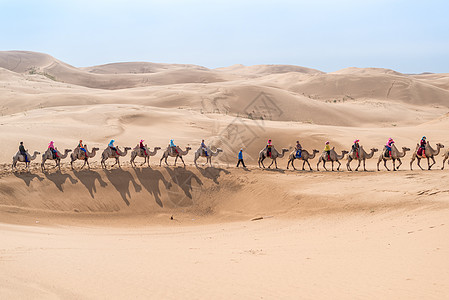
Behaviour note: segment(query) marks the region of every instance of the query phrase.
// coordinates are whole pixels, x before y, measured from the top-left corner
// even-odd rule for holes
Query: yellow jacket
[[[326,144],[324,150],[325,151],[330,151],[331,149],[329,144]]]

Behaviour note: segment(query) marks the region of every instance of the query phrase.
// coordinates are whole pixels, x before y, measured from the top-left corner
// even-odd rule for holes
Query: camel
[[[412,171],[412,165],[415,159],[417,159],[417,164],[423,171],[423,169],[420,165],[420,160],[423,158],[427,158],[428,166],[428,170],[432,169],[431,168],[436,162],[434,158],[436,156],[440,153],[440,149],[445,147],[443,145],[439,143],[436,144],[437,148],[435,151],[430,145],[427,141],[425,148],[425,156],[421,156],[417,154],[418,150],[420,146],[418,143],[412,157],[410,163],[410,168]],[[433,162],[431,165],[430,162],[430,158]]]
[[[196,167],[197,165],[197,159],[200,157],[206,157],[206,165],[209,161],[211,167],[212,165],[211,161],[213,156],[217,156],[220,152],[223,152],[223,150],[219,148],[217,148],[216,152],[213,152],[208,146],[207,149],[208,156],[205,155],[205,152],[204,152],[202,147],[201,147],[195,152],[194,163]]]
[[[333,147],[330,151],[330,156],[329,154],[330,159],[328,159],[328,156],[326,151],[323,151],[323,152],[319,158],[317,165],[317,171],[319,171],[319,165],[321,161],[323,163],[323,167],[327,172],[327,168],[325,166],[326,161],[331,161],[332,163],[332,171],[334,171],[334,162],[336,162],[339,164],[337,168],[337,170],[338,172],[341,165],[342,164],[338,161],[344,158],[344,156],[349,152],[345,150],[343,150],[341,155],[338,155],[335,150],[335,147]]]
[[[60,162],[63,158],[64,160],[72,150],[70,149],[66,149],[64,150],[64,154],[60,154],[62,153],[58,151],[60,150],[55,149],[58,155],[57,157],[54,157],[52,152],[49,147],[44,153],[42,156],[42,160],[41,167],[43,173],[45,170],[45,164],[46,160],[54,160],[56,164],[54,167],[54,168],[58,167],[60,171]]]
[[[392,160],[393,162],[393,171],[397,171],[402,163],[403,162],[399,159],[405,156],[407,151],[410,151],[410,148],[404,147],[402,147],[402,153],[398,150],[394,144],[393,144],[391,148],[391,156],[387,157],[385,156],[386,148],[385,146],[383,150],[379,157],[377,165],[377,170],[380,171],[379,166],[379,165],[383,159],[385,168],[389,171],[391,170],[387,168],[386,162],[388,160]],[[395,166],[395,161],[398,160],[399,164],[396,168]]]
[[[288,153],[288,149],[282,148],[281,153],[280,153],[276,150],[274,146],[273,145],[271,152],[271,157],[272,161],[270,165],[267,167],[270,168],[274,162],[275,164],[275,168],[278,169],[277,164],[277,158],[282,158],[287,151]],[[267,159],[267,149],[265,148],[259,152],[259,161],[258,159],[259,169],[262,165],[263,168],[265,168],[263,161],[266,157]]]
[[[73,169],[73,163],[77,160],[84,160],[84,163],[81,169],[87,164],[88,165],[88,169],[90,169],[90,166],[88,160],[89,158],[93,158],[96,154],[96,152],[100,149],[95,147],[93,149],[92,147],[92,152],[89,152],[87,148],[87,145],[85,145],[86,153],[84,153],[78,146],[71,154],[71,167],[73,171],[74,167]]]
[[[348,154],[348,158],[347,167],[348,171],[352,171],[350,164],[352,160],[358,160],[358,165],[355,171],[359,171],[358,170],[363,160],[363,167],[364,171],[367,171],[365,165],[366,158],[367,159],[369,159],[373,157],[375,152],[379,151],[378,150],[377,148],[372,148],[371,147],[369,155],[363,148],[363,146],[360,146],[358,153],[358,158],[356,151],[355,151],[351,149],[350,153]]]
[[[296,148],[289,156],[288,164],[287,165],[287,169],[289,169],[290,162],[294,170],[296,170],[296,169],[293,164],[295,159],[302,160],[303,160],[303,163],[302,170],[305,170],[304,165],[305,167],[305,163],[307,163],[311,171],[312,169],[309,162],[307,161],[310,159],[314,159],[317,153],[319,153],[319,151],[315,149],[311,152],[313,153],[311,154],[306,150],[301,150],[301,157],[299,158],[296,157]]]
[[[125,147],[123,152],[118,148],[120,147],[116,147],[117,151],[118,152],[113,151],[109,146],[103,151],[102,155],[101,164],[102,168],[107,168],[105,161],[110,158],[115,158],[116,161],[115,162],[111,167],[112,167],[117,164],[118,164],[118,167],[121,168],[119,160],[119,157],[128,155],[127,154],[128,150],[132,150],[131,149],[130,147]]]
[[[29,172],[30,168],[30,163],[33,159],[34,161],[40,153],[41,152],[35,151],[31,156],[28,152],[26,153],[28,160],[28,162],[26,162],[25,161],[25,156],[20,153],[20,151],[18,151],[14,157],[13,155],[12,170],[16,169],[17,162],[25,162],[26,165],[26,167],[28,170]]]
[[[162,160],[165,159],[166,166],[167,164],[168,166],[167,159],[170,156],[175,158],[174,166],[176,166],[177,159],[180,158],[184,165],[185,168],[185,163],[182,157],[183,156],[187,155],[190,150],[191,150],[191,147],[186,147],[186,150],[184,151],[178,146],[176,146],[177,153],[173,148],[173,147],[168,146],[164,152],[163,155],[160,160],[160,165],[161,167]]]
[[[149,160],[150,156],[155,156],[157,152],[157,151],[161,149],[160,147],[154,147],[153,151],[150,151],[150,150],[146,144],[145,145],[144,147],[146,151],[147,155],[145,155],[145,152],[141,149],[139,144],[132,150],[131,154],[131,158],[130,160],[131,166],[135,167],[136,165],[134,161],[137,156],[140,157],[144,157],[144,162],[139,166],[143,166],[146,163],[148,163],[148,167],[150,166],[149,164]]]

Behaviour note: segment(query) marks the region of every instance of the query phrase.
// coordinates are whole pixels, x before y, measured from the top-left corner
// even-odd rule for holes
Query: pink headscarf
[[[48,148],[54,148],[54,143],[55,142],[51,141],[48,146]]]
[[[141,138],[140,143],[143,143],[145,141],[142,139]]]

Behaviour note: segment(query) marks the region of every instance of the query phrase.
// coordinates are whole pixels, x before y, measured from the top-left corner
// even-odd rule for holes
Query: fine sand
[[[206,299],[445,299],[449,293],[449,249],[447,216],[449,212],[448,170],[440,170],[449,144],[449,74],[402,74],[393,70],[372,68],[348,68],[332,73],[296,66],[279,65],[235,66],[213,69],[192,65],[135,62],[76,68],[45,54],[19,51],[0,52],[0,133],[2,144],[0,155],[0,298],[66,299],[181,298]],[[326,139],[339,152],[348,149],[357,137],[365,149],[380,149],[366,164],[368,172],[348,172],[344,158],[339,172],[316,171],[317,157],[309,161],[314,171],[302,171],[302,161],[295,161],[296,170],[286,170],[287,161],[297,139],[310,153],[314,148],[322,152]],[[121,158],[122,168],[100,169],[100,155],[111,138],[121,147],[135,147],[142,137],[149,146],[165,148],[171,138],[182,148],[191,147],[192,151],[184,157],[186,163],[159,167],[162,150],[150,159],[150,167],[140,165],[142,158],[137,158],[138,168],[130,168],[130,155]],[[45,150],[51,139],[60,150],[74,149],[80,139],[90,148],[97,147],[101,150],[91,161],[91,170],[80,170],[81,161],[71,170],[68,157],[63,160],[61,171],[50,168],[55,162],[48,162],[49,172],[40,171],[40,156],[32,163],[30,173],[19,163],[19,171],[11,172],[11,162],[21,140],[30,152]],[[376,171],[377,159],[388,137],[394,138],[398,148],[411,148],[397,172]],[[424,134],[432,146],[444,144],[431,171],[421,171],[415,162],[411,172],[410,160],[417,143]],[[270,137],[277,149],[289,149],[284,158],[278,159],[279,170],[259,169],[257,165],[258,154]],[[203,166],[204,158],[200,158],[198,168],[193,165],[194,154],[203,138],[214,149],[220,148],[224,152],[213,158],[213,167]],[[243,147],[247,169],[235,169],[237,151]],[[420,163],[426,170],[427,160]]]

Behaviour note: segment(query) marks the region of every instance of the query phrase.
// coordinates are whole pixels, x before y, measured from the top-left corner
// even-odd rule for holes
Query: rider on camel
[[[207,149],[207,147],[205,143],[205,141],[203,138],[201,145],[202,150],[203,150],[206,157],[208,156]]]
[[[427,142],[426,143],[426,138],[427,137],[423,136],[420,142],[420,146],[417,153],[420,156],[425,157],[425,149]]]
[[[144,141],[145,140],[141,139],[139,145],[141,150],[142,149],[144,151],[144,155],[147,156],[148,156],[146,150],[146,149],[143,143]]]
[[[27,151],[23,145],[23,142],[20,142],[19,150],[20,154],[24,156],[25,158],[25,162],[29,162],[28,158],[28,154]]]
[[[115,140],[112,139],[109,143],[108,145],[111,150],[115,151],[116,154],[119,155],[118,151],[116,147],[114,145]]]
[[[330,157],[330,150],[331,150],[329,141],[326,141],[324,151],[325,152],[327,153],[327,160],[331,161],[329,160],[331,160]]]
[[[385,147],[386,147],[386,157],[391,157],[391,153],[392,145],[394,144],[394,140],[391,138],[389,138],[389,139]]]
[[[267,157],[270,157],[271,159],[272,149],[272,141],[270,138],[268,141],[265,149],[267,150]]]
[[[50,150],[53,155],[54,160],[55,159],[60,157],[59,156],[54,146],[54,142],[52,141],[51,141],[48,146],[48,150],[49,148]]]
[[[87,152],[83,144],[82,140],[80,140],[78,146],[79,149],[84,152],[85,158],[86,160],[87,158]]]
[[[356,153],[357,158],[359,158],[359,149],[360,151],[359,139],[356,139],[353,144],[352,146],[352,150]]]
[[[170,142],[170,146],[178,155],[179,153],[177,149],[177,147],[174,143],[174,139],[171,139]]]
[[[300,141],[296,141],[296,147],[295,145],[296,155],[295,153],[296,158],[300,158],[302,154],[302,147],[300,143],[298,142]]]

